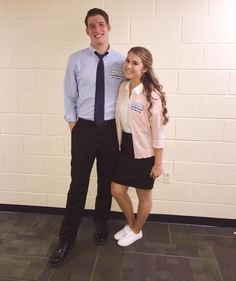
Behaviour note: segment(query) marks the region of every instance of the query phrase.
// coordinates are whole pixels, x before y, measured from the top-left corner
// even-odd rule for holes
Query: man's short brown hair
[[[88,11],[84,21],[87,28],[88,26],[88,18],[92,16],[101,15],[104,19],[107,25],[108,23],[109,25],[109,17],[107,13],[103,10],[98,8],[95,8],[91,9]]]

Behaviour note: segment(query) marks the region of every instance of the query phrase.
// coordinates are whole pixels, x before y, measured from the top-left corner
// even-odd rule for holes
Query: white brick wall
[[[216,17],[208,17],[210,18],[194,19],[183,19],[182,36],[182,42],[185,43],[230,43],[234,40],[235,32],[234,33],[236,21],[235,17],[218,18]]]
[[[131,46],[142,45],[150,49],[154,58],[154,69],[167,94],[169,114],[171,119],[165,130],[166,144],[164,155],[164,171],[172,174],[171,183],[166,183],[163,175],[156,183],[153,192],[153,204],[152,213],[227,218],[236,218],[236,32],[236,0],[86,0],[57,1],[51,0],[0,0],[0,203],[11,204],[64,207],[70,179],[70,135],[68,127],[63,118],[63,81],[66,62],[69,54],[88,45],[89,41],[85,34],[84,19],[87,10],[93,7],[103,7],[110,15],[112,27],[110,42],[115,49],[125,54]],[[94,167],[92,172],[86,208],[94,208],[96,189],[96,172]],[[137,200],[134,190],[130,190],[135,207],[137,207]],[[112,210],[120,210],[117,204],[113,201]]]
[[[184,94],[201,94],[205,95],[214,94],[214,95],[219,94],[223,94],[227,92],[229,82],[230,74],[228,71],[200,71],[202,70],[196,71],[191,71],[187,70],[189,71],[180,71],[179,74],[179,80],[178,89],[179,93]]]
[[[236,94],[236,72],[230,72],[230,78],[229,89],[229,93]]]

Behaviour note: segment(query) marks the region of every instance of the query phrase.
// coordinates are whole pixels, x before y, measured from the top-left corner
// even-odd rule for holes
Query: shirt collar
[[[97,56],[93,53],[96,51],[98,52],[91,44],[88,48],[91,53],[95,56]],[[108,52],[108,53],[107,57],[110,53],[111,51],[110,44],[107,50]]]
[[[143,92],[144,87],[142,81],[141,83],[136,86],[136,87],[132,89],[132,93],[136,93],[134,94],[139,95]],[[126,86],[126,88],[129,92],[130,82],[129,80]]]

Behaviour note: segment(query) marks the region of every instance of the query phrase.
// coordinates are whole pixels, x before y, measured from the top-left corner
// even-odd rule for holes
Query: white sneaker
[[[129,225],[125,225],[125,227],[124,227],[114,235],[114,239],[116,240],[120,240],[121,239],[130,231],[132,230],[130,229]]]
[[[128,246],[132,244],[136,241],[142,238],[143,236],[142,231],[141,231],[137,234],[135,234],[132,230],[128,232],[124,237],[120,239],[117,243],[119,246],[124,247]]]

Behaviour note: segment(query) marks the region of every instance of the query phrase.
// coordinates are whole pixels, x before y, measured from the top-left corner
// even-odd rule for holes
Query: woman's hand
[[[163,149],[162,148],[158,149],[160,148],[154,148],[154,152],[155,158],[154,164],[152,168],[150,173],[150,177],[154,179],[155,180],[157,178],[163,173],[162,164]]]
[[[160,166],[156,166],[154,165],[151,170],[150,175],[154,180],[160,176],[163,172],[162,167]]]

